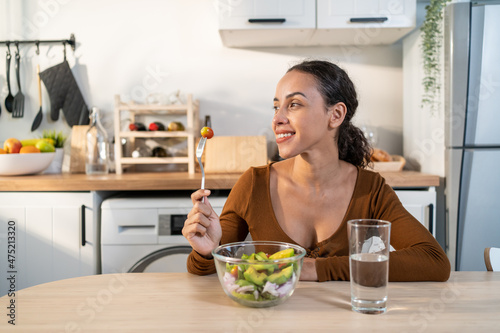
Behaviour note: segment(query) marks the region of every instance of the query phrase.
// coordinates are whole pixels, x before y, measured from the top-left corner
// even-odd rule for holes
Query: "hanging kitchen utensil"
[[[38,85],[39,105],[40,105],[39,110],[33,122],[31,129],[31,131],[35,131],[39,126],[41,122],[43,117],[42,106],[42,92],[41,88],[40,71],[40,67],[38,63],[37,66],[37,77]],[[37,46],[37,50],[36,52],[38,56],[39,54],[39,46],[37,42],[36,48]]]
[[[18,86],[18,91],[14,98],[13,112],[12,113],[13,118],[22,118],[24,114],[24,102],[25,98],[21,90],[20,75],[20,56],[18,44],[16,41],[15,67],[16,71],[16,75]]]
[[[41,122],[43,117],[42,106],[42,93],[41,89],[40,72],[40,67],[38,63],[37,65],[37,78],[38,84],[39,104],[39,110],[33,122],[31,129],[31,131],[35,131],[39,126]]]
[[[9,43],[7,43],[7,47],[6,66],[6,75],[8,90],[8,94],[5,100],[5,107],[8,112],[12,112],[13,110],[13,105],[14,97],[11,92],[10,81],[10,66],[11,58],[10,47]]]
[[[66,121],[70,126],[79,125],[84,125],[89,124],[89,111],[67,61],[61,63],[45,70],[40,73],[40,77],[48,92],[51,103],[51,109],[50,116],[53,121],[59,120],[59,112],[62,108]]]

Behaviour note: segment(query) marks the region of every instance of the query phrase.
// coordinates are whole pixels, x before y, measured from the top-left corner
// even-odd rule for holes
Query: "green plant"
[[[54,147],[57,148],[62,148],[64,147],[64,143],[67,137],[67,136],[62,133],[62,131],[61,131],[57,133],[56,132],[55,130],[52,131],[44,130],[42,136],[44,138],[48,138],[53,140],[54,142]]]
[[[426,105],[430,107],[432,113],[438,109],[441,84],[441,68],[440,63],[443,34],[443,9],[450,0],[431,0],[429,5],[425,7],[426,11],[426,15],[421,29],[422,33],[422,40],[421,47],[423,59],[423,69],[424,73],[423,84],[424,92],[422,98],[422,108]]]

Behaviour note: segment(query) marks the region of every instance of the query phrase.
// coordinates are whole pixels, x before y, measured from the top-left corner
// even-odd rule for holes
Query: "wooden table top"
[[[71,174],[67,173],[18,176],[0,176],[0,191],[10,192],[15,191],[134,191],[157,190],[197,190],[200,186],[201,174],[197,173],[193,174],[174,172],[167,172],[163,173],[127,173],[120,175],[114,174],[102,175]],[[439,186],[439,176],[412,171],[404,171],[402,172],[380,172],[390,186],[403,188]],[[235,173],[233,174],[207,174],[206,181],[206,188],[213,189],[231,189],[242,174]]]
[[[364,315],[352,311],[350,305],[350,282],[300,282],[293,296],[282,304],[274,307],[257,309],[244,307],[229,299],[223,292],[216,276],[196,276],[186,273],[138,273],[97,275],[57,281],[32,287],[16,292],[15,305],[16,329],[25,332],[152,332],[315,332],[319,331],[360,332],[487,332],[499,331],[500,326],[500,272],[453,272],[448,282],[423,282],[389,283],[389,300],[387,313],[380,315]],[[5,296],[0,299],[0,332],[14,327],[8,324],[9,297]]]

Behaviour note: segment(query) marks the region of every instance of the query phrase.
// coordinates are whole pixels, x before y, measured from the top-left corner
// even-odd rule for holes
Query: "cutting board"
[[[268,160],[267,153],[267,144],[265,136],[215,136],[211,139],[207,140],[205,148],[205,161],[204,168],[206,173],[230,173],[243,172],[252,166],[259,166],[267,164]]]
[[[70,169],[70,173],[85,173],[85,161],[86,139],[86,134],[90,126],[88,125],[75,125],[72,127],[71,142]]]

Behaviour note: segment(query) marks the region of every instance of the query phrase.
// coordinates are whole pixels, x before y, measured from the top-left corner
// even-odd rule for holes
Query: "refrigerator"
[[[454,269],[462,271],[486,271],[484,261],[484,248],[489,247],[500,247],[500,34],[500,3],[487,2],[483,3],[457,2],[445,7],[444,20],[445,124],[445,183],[448,255]]]

